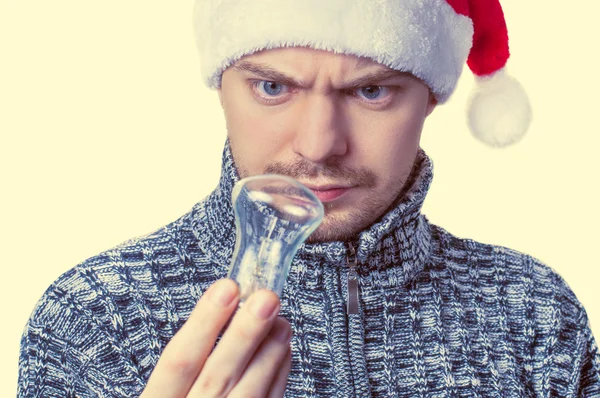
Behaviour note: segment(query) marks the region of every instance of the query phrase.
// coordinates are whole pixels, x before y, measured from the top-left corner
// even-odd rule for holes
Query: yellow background
[[[191,0],[171,2],[129,1],[0,0],[0,125],[1,299],[2,306],[0,396],[15,395],[19,340],[28,316],[45,289],[62,273],[83,260],[132,237],[150,232],[182,215],[213,189],[218,179],[225,128],[216,94],[204,88],[198,73],[199,64],[191,30]],[[508,69],[527,87],[534,109],[534,121],[526,140],[504,151],[488,149],[470,136],[465,123],[465,104],[474,80],[467,69],[451,102],[436,110],[427,123],[422,144],[434,161],[435,177],[424,210],[431,221],[460,236],[507,246],[533,255],[560,272],[587,308],[596,335],[600,335],[598,232],[600,221],[598,184],[600,131],[598,125],[599,61],[596,55],[600,6],[588,0],[574,0],[569,3],[503,1],[511,39],[512,57]]]

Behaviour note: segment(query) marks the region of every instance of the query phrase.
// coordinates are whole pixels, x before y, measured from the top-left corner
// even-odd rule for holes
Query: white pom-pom
[[[518,81],[505,73],[504,69],[500,69],[494,75],[477,79],[477,85],[470,99],[468,114],[469,127],[474,136],[485,143],[493,147],[504,147],[519,141],[525,134],[530,126],[532,114],[529,100],[525,91]]]

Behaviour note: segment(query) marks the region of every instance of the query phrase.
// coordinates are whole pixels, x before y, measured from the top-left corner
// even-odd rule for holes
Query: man
[[[342,0],[290,2],[281,0],[198,1],[196,25],[205,81],[218,90],[228,129],[219,187],[189,213],[160,230],[89,259],[61,276],[46,292],[35,309],[23,335],[20,362],[19,396],[116,397],[251,397],[488,396],[596,396],[600,394],[600,357],[583,308],[561,277],[532,257],[509,249],[458,238],[429,222],[420,210],[432,179],[432,162],[418,146],[425,119],[452,93],[465,61],[492,91],[507,90],[512,94],[509,112],[492,120],[497,109],[492,93],[473,98],[470,126],[478,137],[496,146],[516,142],[528,125],[528,105],[518,84],[502,75],[508,52],[506,28],[499,5],[491,1]],[[236,238],[230,191],[241,177],[273,172],[294,177],[312,189],[325,204],[325,220],[296,254],[281,300],[270,291],[256,292],[234,316],[240,296],[236,284],[226,278]]]

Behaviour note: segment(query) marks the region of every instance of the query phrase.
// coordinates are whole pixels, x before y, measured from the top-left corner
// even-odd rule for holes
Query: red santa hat
[[[482,141],[494,147],[506,146],[520,140],[527,130],[531,120],[531,110],[526,93],[517,81],[504,72],[509,55],[507,27],[499,0],[196,0],[194,15],[195,36],[200,56],[202,76],[209,88],[220,89],[222,73],[240,58],[258,51],[282,47],[300,46],[369,58],[392,69],[408,72],[421,79],[429,86],[439,103],[447,101],[453,92],[466,62],[476,77],[477,88],[471,97],[468,114],[469,126],[474,135]]]

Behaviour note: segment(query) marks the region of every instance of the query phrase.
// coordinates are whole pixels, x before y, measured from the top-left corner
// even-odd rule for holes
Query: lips
[[[352,188],[337,185],[330,185],[314,186],[307,184],[304,185],[310,189],[321,202],[329,202],[334,200],[340,197]]]
[[[348,191],[350,189],[348,188],[334,188],[336,189],[322,190],[311,190],[319,199],[322,202],[329,202],[334,200],[338,198]]]

